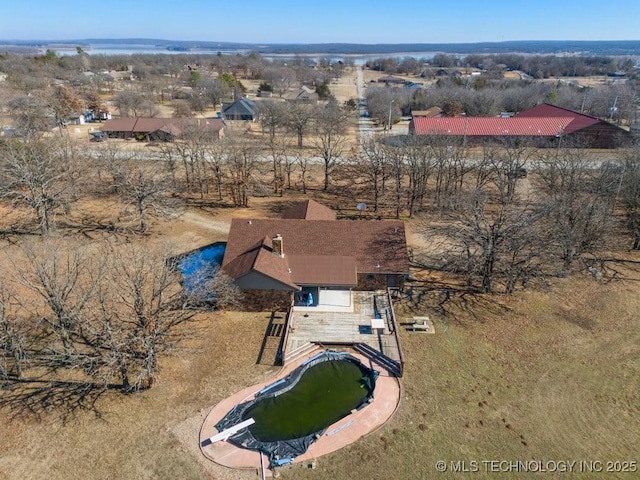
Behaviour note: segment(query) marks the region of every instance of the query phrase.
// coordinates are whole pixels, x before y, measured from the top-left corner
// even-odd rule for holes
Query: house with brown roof
[[[309,88],[303,85],[299,90],[289,93],[285,96],[285,100],[292,102],[296,102],[312,104],[317,104],[319,100],[319,95],[314,90]]]
[[[103,125],[101,130],[110,138],[119,138],[123,139],[134,138],[143,141],[172,141],[176,138],[180,138],[187,132],[191,130],[197,129],[211,134],[212,138],[217,139],[221,138],[224,134],[224,121],[219,118],[168,118],[127,117],[108,120]]]
[[[442,115],[442,109],[439,107],[435,106],[424,110],[412,110],[411,113],[412,117],[437,117]]]
[[[377,82],[380,83],[384,83],[388,85],[390,84],[403,85],[406,83],[406,80],[400,77],[399,77],[388,75],[389,76],[385,76],[378,78]]]
[[[293,205],[282,214],[282,218],[252,219],[233,219],[222,264],[223,269],[254,303],[260,303],[262,308],[287,308],[295,298],[296,304],[316,304],[326,290],[371,290],[390,287],[402,287],[409,268],[404,223],[400,221],[362,220],[337,220],[334,211],[312,200],[307,200]]]

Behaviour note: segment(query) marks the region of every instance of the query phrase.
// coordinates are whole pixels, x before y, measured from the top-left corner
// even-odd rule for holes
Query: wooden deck
[[[386,326],[383,331],[371,331],[371,320],[374,316],[374,295],[377,299],[378,305],[388,306],[389,299],[386,291],[371,291],[365,292],[353,291],[353,313],[312,311],[293,311],[290,321],[288,338],[284,353],[285,363],[294,358],[296,350],[302,352],[311,344],[334,345],[350,345],[365,344],[371,349],[396,362],[401,362],[400,349],[397,339],[392,330],[392,322],[386,319],[383,310],[382,315]]]

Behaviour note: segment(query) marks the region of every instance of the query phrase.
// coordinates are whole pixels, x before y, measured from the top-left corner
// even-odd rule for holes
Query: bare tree
[[[8,103],[9,114],[13,121],[14,127],[20,133],[26,136],[32,136],[38,133],[43,132],[51,128],[51,121],[47,114],[47,105],[44,99],[35,95],[25,95],[11,99]]]
[[[23,375],[23,365],[26,358],[26,352],[27,324],[18,315],[16,310],[17,300],[14,294],[7,289],[5,285],[0,285],[0,379],[7,379],[12,376],[16,378],[21,379]]]
[[[309,168],[309,160],[308,156],[300,151],[295,154],[295,163],[298,167],[299,172],[299,176],[302,188],[303,193],[306,194],[307,192],[307,182],[308,178],[307,175]]]
[[[500,144],[488,144],[483,146],[483,160],[476,170],[487,169],[488,177],[494,183],[500,195],[500,203],[509,203],[513,200],[518,182],[527,175],[527,167],[530,160],[535,152],[535,149],[525,145],[519,145],[512,141],[505,141]],[[479,172],[480,178],[484,172]]]
[[[149,227],[149,215],[155,215],[166,216],[176,212],[176,201],[167,195],[171,183],[168,173],[157,166],[151,167],[126,161],[122,161],[113,166],[114,186],[124,201],[134,206],[138,221],[138,228],[140,232],[146,232]]]
[[[259,164],[258,159],[256,146],[245,139],[238,138],[225,143],[227,146],[226,165],[225,166],[227,182],[230,192],[232,200],[235,206],[248,207],[250,198],[257,181],[255,174]]]
[[[357,173],[353,176],[356,178],[362,176],[368,191],[371,191],[373,195],[373,211],[378,212],[380,200],[382,193],[382,186],[384,183],[384,178],[387,173],[387,160],[384,147],[378,139],[370,138],[362,146],[362,154],[358,156],[354,159]]]
[[[632,247],[635,250],[640,250],[640,149],[637,145],[626,152],[619,164],[620,171],[615,173],[621,177],[618,187],[622,206],[625,213],[627,226],[631,233],[633,238]]]
[[[197,90],[202,93],[202,96],[208,100],[212,106],[213,109],[227,97],[230,95],[230,89],[225,83],[217,79],[206,77],[202,77],[197,84]]]
[[[393,180],[394,192],[394,199],[395,217],[399,219],[403,209],[404,179],[406,171],[406,150],[392,146],[385,146],[386,165],[389,170],[391,179]]]
[[[568,269],[576,258],[585,253],[596,251],[602,247],[610,231],[611,219],[610,213],[615,196],[615,191],[611,185],[599,185],[599,172],[591,164],[586,152],[569,148],[559,148],[554,151],[543,151],[538,158],[536,171],[539,194],[541,195],[541,205],[551,223],[550,230],[560,249],[560,255],[564,263],[564,268]]]
[[[313,116],[313,109],[308,105],[298,102],[293,102],[288,108],[285,122],[290,131],[296,134],[298,148],[303,148],[303,138],[312,124]]]
[[[285,125],[286,113],[283,103],[272,100],[268,100],[258,104],[260,122],[262,127],[263,131],[268,133],[270,144],[274,142],[276,131],[279,127]]]
[[[424,207],[424,201],[428,192],[428,183],[434,168],[434,161],[431,155],[431,147],[425,144],[421,139],[414,137],[409,137],[405,146],[406,170],[409,182],[407,190],[407,207],[409,212],[409,216],[412,217],[418,209]]]
[[[29,140],[24,142],[10,141],[1,146],[0,171],[0,194],[4,198],[10,200],[16,205],[27,207],[35,214],[41,234],[46,235],[55,227],[57,214],[66,212],[69,206],[75,199],[74,191],[79,173],[77,154],[70,145],[62,141],[57,142],[50,140]]]
[[[131,90],[123,90],[117,94],[113,101],[114,104],[118,109],[122,116],[127,116],[131,115],[136,116],[142,111],[145,101],[144,97],[141,94]]]
[[[47,340],[46,349],[48,355],[59,357],[56,363],[65,362],[77,362],[83,353],[78,348],[76,337],[82,337],[83,321],[91,294],[93,281],[88,274],[87,255],[78,245],[63,248],[55,241],[23,244],[22,252],[29,267],[25,269],[16,264],[15,269],[18,274],[18,282],[32,292],[39,301],[24,302],[23,306],[42,321],[46,330],[53,335]]]
[[[320,155],[323,160],[324,168],[324,175],[323,190],[327,192],[330,181],[330,176],[338,161],[347,148],[348,144],[348,138],[346,133],[349,116],[335,101],[331,101],[325,106],[321,106],[316,109],[315,123],[316,127],[316,137],[314,143],[314,149]]]
[[[281,96],[291,88],[295,84],[296,78],[296,74],[294,70],[286,67],[274,67],[265,70],[263,74],[264,80],[271,85],[276,93]]]
[[[543,272],[542,254],[545,252],[544,229],[539,227],[540,215],[529,205],[503,204],[488,206],[486,192],[476,191],[468,194],[462,193],[456,199],[457,207],[449,214],[451,223],[442,228],[449,247],[445,268],[452,269],[465,275],[469,286],[477,285],[485,293],[495,292],[500,284],[504,292],[511,293],[519,281],[524,282]]]
[[[159,249],[144,243],[135,246],[104,243],[86,247],[65,240],[61,242],[30,243],[21,250],[27,261],[16,259],[14,266],[20,286],[20,296],[0,287],[0,370],[6,384],[24,377],[29,382],[41,384],[44,396],[55,384],[68,385],[81,384],[98,387],[110,385],[118,378],[123,392],[130,392],[151,387],[160,370],[159,359],[176,349],[190,334],[187,324],[197,319],[198,308],[213,304],[219,308],[238,305],[239,293],[232,280],[217,268],[202,269],[200,277],[191,281],[192,288],[183,288],[182,279],[168,248]]]
[[[376,88],[371,88],[367,90],[367,103],[368,109],[372,117],[377,119],[378,123],[384,126],[384,130],[391,129],[392,125],[401,117],[401,106],[405,101],[402,97],[400,89],[388,87],[378,87]]]
[[[179,274],[172,266],[170,251],[165,248],[161,250],[150,248],[146,245],[137,246],[129,245],[112,249],[109,282],[110,298],[113,315],[102,315],[105,328],[110,327],[113,334],[109,344],[121,345],[116,349],[111,349],[115,356],[113,362],[121,376],[124,390],[151,388],[160,370],[158,359],[177,348],[189,334],[186,325],[196,320],[197,312],[194,308],[213,296],[219,306],[234,304],[238,298],[238,291],[230,279],[218,270],[203,272],[202,282],[196,282],[198,288],[188,291],[181,287]]]
[[[289,149],[289,144],[288,140],[285,136],[275,137],[273,142],[270,143],[270,148],[272,160],[272,169],[274,193],[282,196],[285,180],[286,171],[290,173],[290,168],[291,162],[288,155]]]

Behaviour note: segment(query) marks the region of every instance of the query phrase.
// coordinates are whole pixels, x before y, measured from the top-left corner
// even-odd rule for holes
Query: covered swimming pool
[[[327,350],[309,359],[284,378],[263,388],[249,401],[236,405],[215,426],[220,433],[251,418],[256,422],[229,437],[228,441],[240,447],[265,453],[269,456],[272,467],[289,462],[306,451],[312,443],[320,437],[330,425],[349,415],[352,411],[362,409],[372,401],[378,372],[362,364],[359,360],[348,353]]]
[[[213,277],[220,267],[226,250],[226,242],[217,242],[187,253],[176,258],[176,265],[183,277],[182,285],[185,291],[190,294],[194,293],[198,293],[198,288]],[[212,298],[207,300],[214,300]]]

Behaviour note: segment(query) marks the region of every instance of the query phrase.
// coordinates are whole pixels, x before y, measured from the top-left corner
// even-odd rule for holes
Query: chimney
[[[284,258],[283,240],[283,238],[280,234],[276,234],[276,236],[272,238],[273,249],[274,253],[278,255],[283,258]]]

